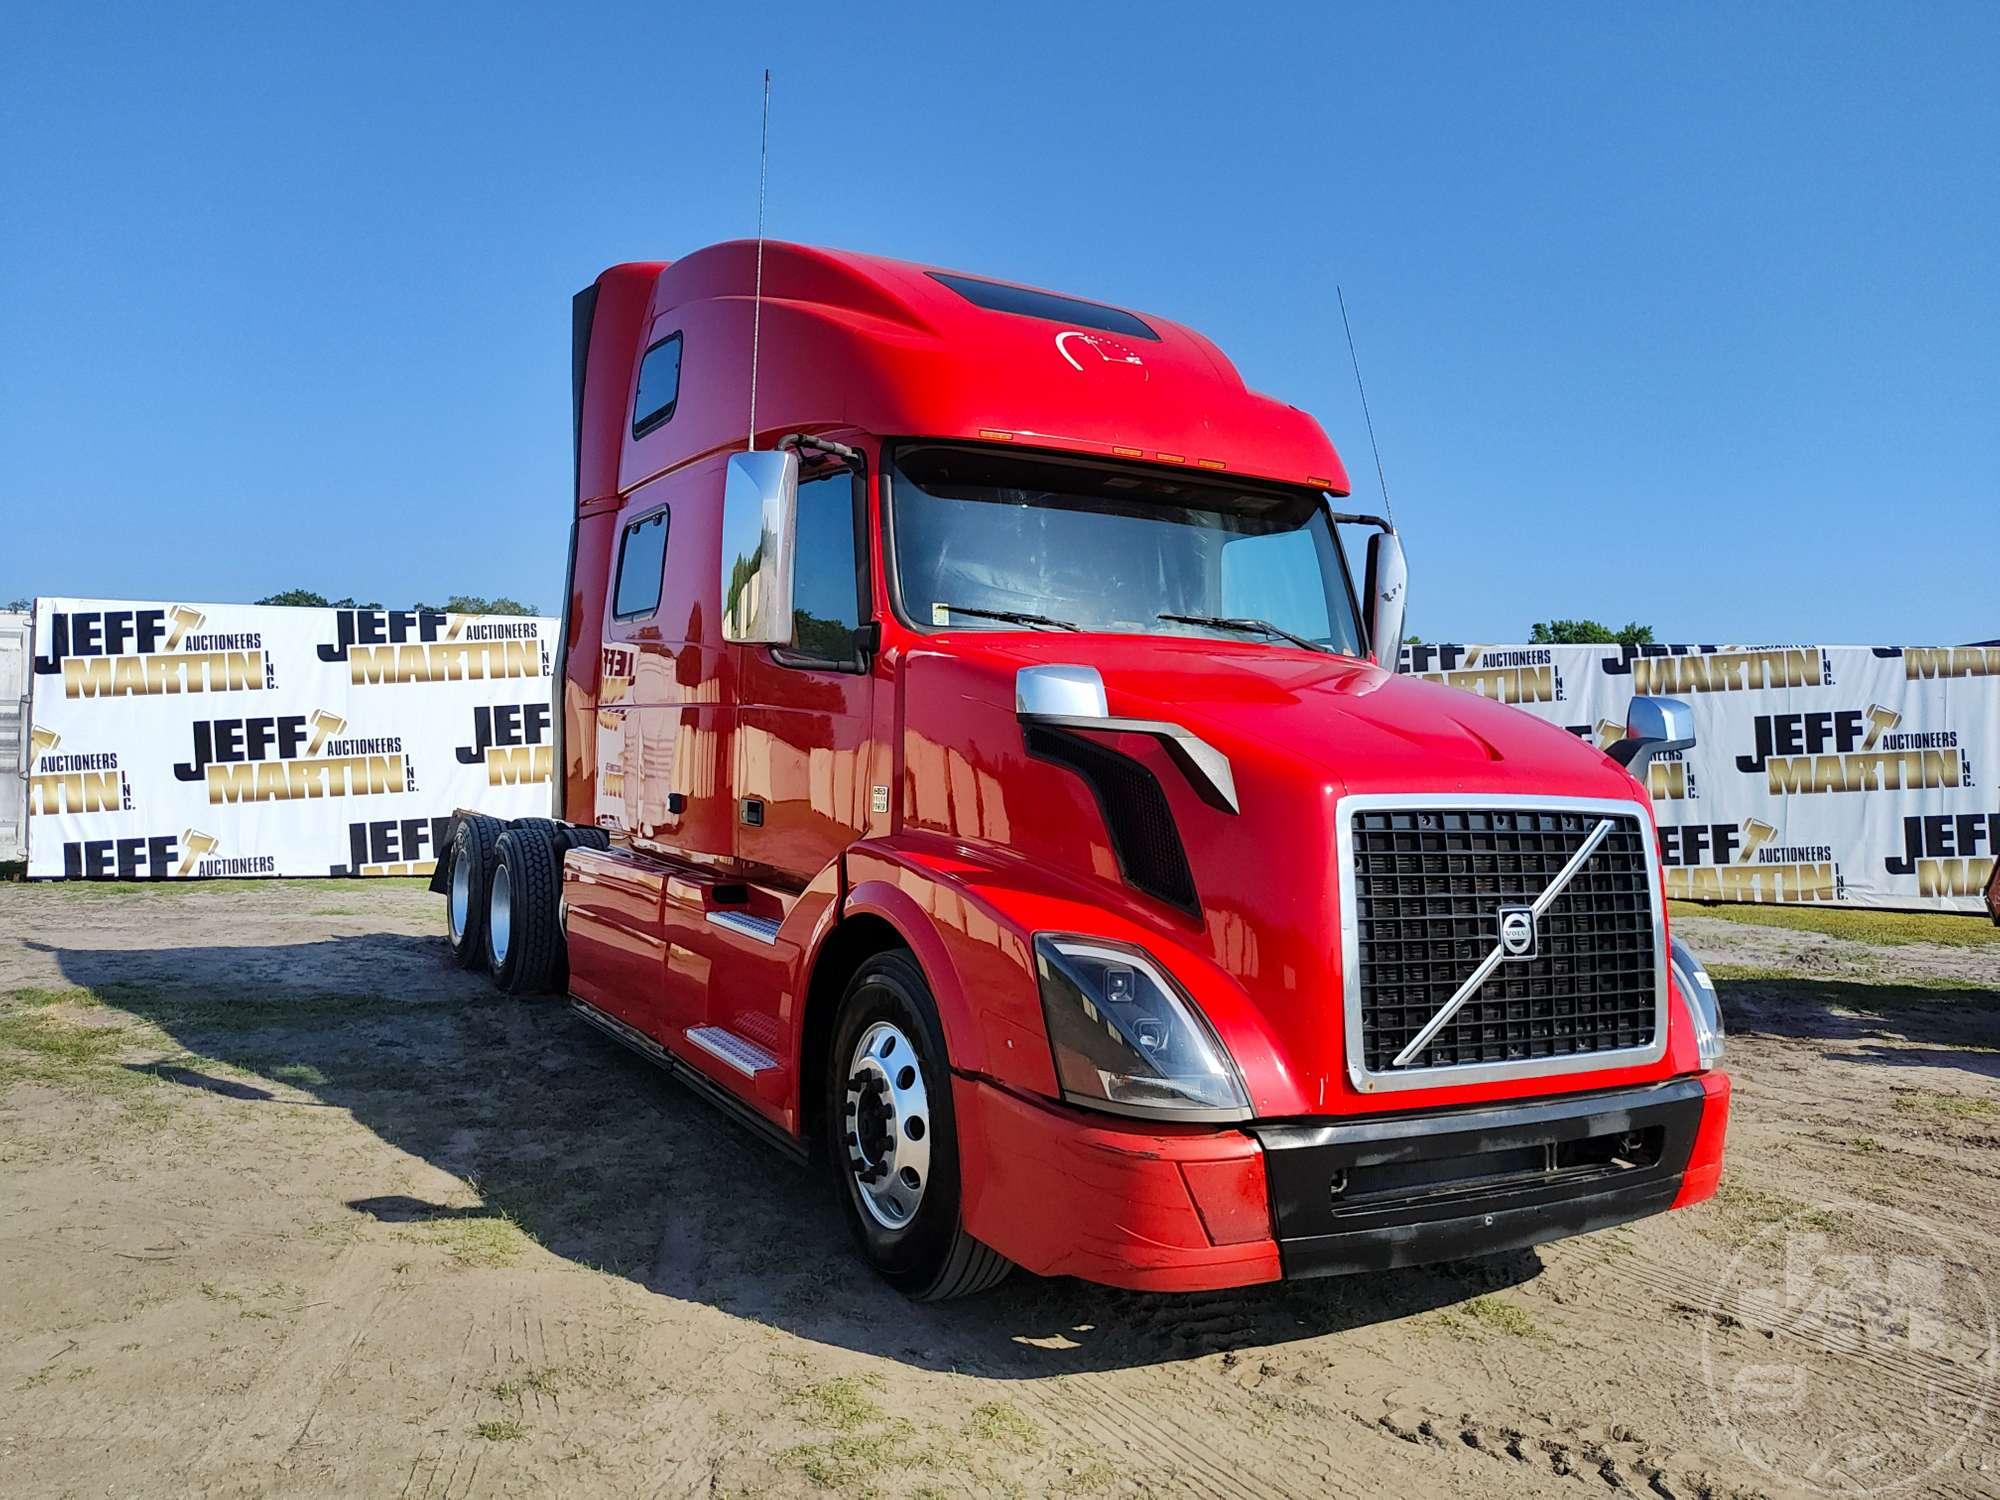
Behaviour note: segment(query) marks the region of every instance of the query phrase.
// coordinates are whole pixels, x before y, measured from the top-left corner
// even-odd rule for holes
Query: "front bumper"
[[[965,1223],[975,1236],[1031,1271],[1154,1291],[1188,1291],[1421,1264],[1538,1244],[1697,1202],[1713,1194],[1720,1168],[1730,1088],[1726,1074],[1713,1073],[1640,1087],[1502,1105],[1323,1123],[1253,1125],[1240,1130],[1166,1125],[1143,1127],[1016,1095],[979,1079],[954,1079]]]

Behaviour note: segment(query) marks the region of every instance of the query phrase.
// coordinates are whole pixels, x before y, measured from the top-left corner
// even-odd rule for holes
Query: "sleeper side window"
[[[798,665],[802,659],[844,667],[859,664],[854,635],[860,623],[861,582],[858,561],[858,481],[845,467],[819,477],[803,478],[799,484],[794,571],[794,649],[784,655]]]
[[[662,592],[664,560],[669,524],[669,510],[662,507],[629,523],[622,532],[614,601],[614,617],[623,620],[651,614],[658,608]]]
[[[642,360],[635,395],[632,432],[635,439],[644,436],[672,418],[677,401],[681,367],[682,335],[676,332],[648,348]]]

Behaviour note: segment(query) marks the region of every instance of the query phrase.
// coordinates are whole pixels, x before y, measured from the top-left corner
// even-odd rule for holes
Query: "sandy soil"
[[[553,1003],[509,1002],[449,965],[435,900],[413,883],[299,883],[136,889],[0,886],[0,1481],[8,1494],[770,1494],[1581,1495],[1734,1496],[1852,1490],[1842,1475],[1908,1494],[2000,1494],[1987,1289],[2000,1281],[2000,949],[1879,948],[1697,919],[1681,925],[1725,977],[1738,1106],[1723,1193],[1714,1204],[1532,1252],[1379,1277],[1183,1298],[1132,1295],[1021,1275],[973,1303],[915,1307],[871,1281],[849,1251],[829,1193]],[[1805,1266],[1839,1266],[1870,1315],[1779,1307]]]

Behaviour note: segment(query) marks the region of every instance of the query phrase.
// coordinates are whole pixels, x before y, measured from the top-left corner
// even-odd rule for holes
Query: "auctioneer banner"
[[[1696,749],[1654,764],[1649,774],[1670,895],[1686,899],[1978,911],[2000,838],[2000,648],[1416,645],[1404,647],[1402,671],[1507,702],[1604,745],[1621,736],[1628,702],[1635,693],[1677,697],[1692,705],[1697,731]]]
[[[415,612],[45,598],[36,601],[31,681],[28,843],[30,877],[142,879],[428,874],[451,810],[470,805],[503,817],[548,814],[552,763],[550,688],[559,624],[551,619]]]

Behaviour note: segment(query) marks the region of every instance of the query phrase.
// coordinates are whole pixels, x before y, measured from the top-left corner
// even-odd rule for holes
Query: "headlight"
[[[1240,1120],[1250,1116],[1249,1100],[1232,1059],[1196,1006],[1150,958],[1137,950],[1095,939],[1043,935],[1035,940],[1040,991],[1060,1085],[1067,1100],[1118,1113],[1190,1120]]]
[[[1700,1064],[1704,1071],[1712,1069],[1724,1054],[1725,1034],[1718,995],[1711,977],[1689,947],[1676,937],[1671,943],[1671,954],[1677,989],[1687,1006],[1694,1028]]]

